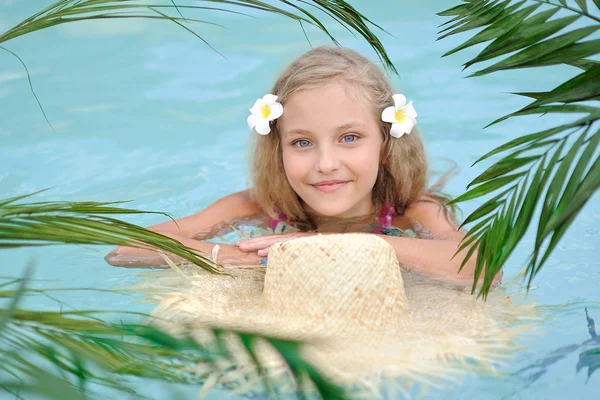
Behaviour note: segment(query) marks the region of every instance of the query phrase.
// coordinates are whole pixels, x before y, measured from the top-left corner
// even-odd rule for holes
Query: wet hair
[[[426,192],[428,170],[427,161],[420,131],[415,127],[411,133],[398,138],[390,137],[390,123],[384,123],[381,119],[381,113],[386,107],[395,105],[392,96],[395,92],[383,73],[374,63],[352,50],[336,47],[317,47],[301,55],[288,66],[278,78],[269,93],[275,94],[285,110],[286,102],[293,94],[302,90],[317,88],[334,83],[339,83],[370,105],[376,121],[378,121],[383,140],[378,175],[372,193],[372,201],[377,211],[387,205],[395,207],[397,214],[403,214],[406,208]],[[271,127],[271,132],[267,135],[253,135],[254,139],[251,167],[254,201],[272,218],[277,218],[277,211],[286,215],[291,222],[312,224],[302,205],[302,201],[289,184],[285,173],[282,155],[279,120],[275,120]]]

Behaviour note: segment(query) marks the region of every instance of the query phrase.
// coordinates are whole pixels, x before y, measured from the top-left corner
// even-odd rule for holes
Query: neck
[[[330,216],[325,216],[307,212],[307,214],[311,222],[315,225],[318,232],[338,232],[342,233],[351,232],[358,232],[363,230],[367,226],[375,223],[375,214],[372,212],[364,215],[348,217]]]

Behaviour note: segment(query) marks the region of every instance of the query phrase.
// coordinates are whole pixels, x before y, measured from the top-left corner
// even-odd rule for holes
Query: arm
[[[209,257],[215,244],[192,239],[195,234],[225,220],[240,217],[257,214],[260,209],[252,202],[248,191],[243,191],[226,196],[218,200],[205,209],[193,215],[179,219],[151,226],[148,229],[170,237],[193,249],[197,250],[202,255]],[[142,267],[162,265],[167,264],[156,251],[124,246],[118,246],[104,258],[108,263],[115,266],[134,267]],[[222,263],[233,263],[252,264],[256,263],[261,259],[255,254],[250,254],[240,251],[234,246],[220,245],[218,261]],[[178,262],[182,259],[169,254],[169,256],[174,262]]]
[[[425,196],[407,208],[404,217],[417,222],[438,237],[434,239],[420,239],[379,235],[393,246],[400,264],[406,268],[450,283],[462,285],[469,285],[473,283],[477,254],[477,249],[459,274],[458,271],[469,249],[468,247],[452,258],[458,249],[464,234],[444,211],[443,206],[433,199]],[[501,270],[494,278],[494,283],[498,282],[502,276]]]

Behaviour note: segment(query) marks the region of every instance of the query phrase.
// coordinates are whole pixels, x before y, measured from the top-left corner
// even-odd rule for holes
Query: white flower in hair
[[[401,94],[396,94],[391,97],[393,97],[395,105],[386,108],[382,113],[382,120],[385,122],[392,123],[391,131],[390,132],[393,137],[398,138],[405,134],[410,134],[417,123],[416,119],[417,115],[411,100],[407,105],[405,96]]]
[[[268,93],[264,97],[257,99],[254,105],[250,110],[251,114],[247,119],[248,125],[250,129],[255,129],[256,132],[262,135],[267,135],[270,131],[270,121],[277,119],[283,114],[283,106],[275,100],[279,97]]]

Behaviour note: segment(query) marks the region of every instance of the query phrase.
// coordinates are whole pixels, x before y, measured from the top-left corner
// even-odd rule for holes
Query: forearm
[[[159,266],[168,267],[167,263],[157,250],[125,246],[119,246],[104,257],[107,263],[114,266],[127,267],[140,267]],[[215,244],[211,243],[194,240],[176,234],[164,232],[159,232],[164,235],[170,237],[195,250],[202,256],[209,257]],[[171,253],[165,252],[165,255],[176,264],[184,260],[182,258]]]
[[[458,272],[468,250],[468,248],[454,256],[460,245],[460,241],[453,239],[421,239],[380,235],[378,235],[393,246],[399,262],[405,269],[423,274],[449,283],[463,285],[470,285],[473,283],[477,254],[476,250],[472,256],[460,272]],[[502,275],[502,271],[496,275],[494,281],[499,281]]]
[[[110,253],[104,258],[110,265],[124,267],[133,267],[168,266],[163,257],[155,250],[136,248],[125,246],[119,246]],[[231,245],[219,244],[219,252],[217,256],[217,262],[220,264],[255,264],[259,262],[261,258],[255,253],[249,253],[243,252]],[[173,238],[188,247],[195,250],[204,257],[211,258],[216,243],[206,242],[192,239],[172,233],[160,232],[164,235]],[[170,253],[165,253],[166,256],[175,263],[183,262],[185,259]]]

